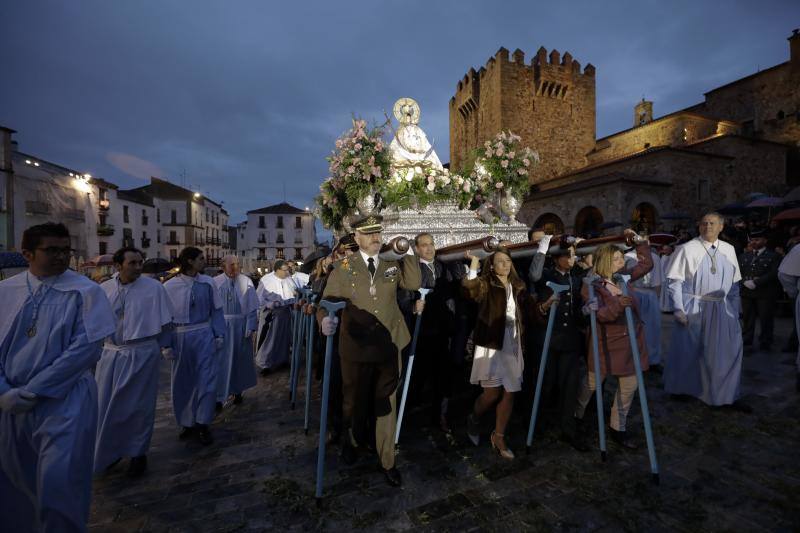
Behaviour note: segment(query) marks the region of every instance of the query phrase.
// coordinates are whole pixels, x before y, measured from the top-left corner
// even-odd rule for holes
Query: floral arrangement
[[[369,130],[365,120],[354,119],[352,128],[336,141],[334,150],[328,158],[330,175],[320,187],[320,194],[315,199],[319,216],[325,226],[338,230],[342,229],[344,218],[359,200],[377,189],[389,174],[391,166],[391,156],[383,138],[384,130],[378,126]]]
[[[473,164],[468,173],[474,185],[474,192],[470,207],[477,208],[479,217],[487,223],[502,220],[506,222],[513,221],[516,210],[514,204],[518,205],[520,200],[529,190],[529,174],[539,159],[538,153],[527,147],[521,146],[521,138],[510,131],[501,131],[491,140],[485,141],[483,149],[476,150]]]
[[[320,194],[316,197],[317,213],[325,226],[337,231],[344,229],[346,218],[366,202],[377,210],[386,205],[396,209],[421,208],[438,201],[456,201],[461,209],[476,209],[478,215],[484,222],[513,221],[520,200],[529,190],[528,175],[540,158],[536,152],[520,144],[520,137],[508,131],[499,132],[492,141],[486,141],[483,149],[475,152],[472,168],[462,173],[453,173],[424,162],[394,167],[389,147],[383,140],[384,131],[382,127],[368,129],[365,120],[354,119],[352,128],[336,141],[334,150],[328,158],[330,175],[320,186]]]

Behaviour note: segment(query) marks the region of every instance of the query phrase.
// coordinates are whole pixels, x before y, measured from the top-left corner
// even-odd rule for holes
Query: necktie
[[[368,269],[371,276],[372,277],[374,277],[376,270],[375,263],[374,265],[374,260],[372,257],[368,258]]]

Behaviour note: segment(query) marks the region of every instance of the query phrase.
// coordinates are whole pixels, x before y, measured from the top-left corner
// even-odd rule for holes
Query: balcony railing
[[[115,230],[114,226],[110,224],[106,224],[102,225],[97,225],[97,236],[111,236],[114,234]]]
[[[221,258],[210,258],[206,259],[206,266],[216,267],[221,266]]]
[[[167,245],[179,245],[181,244],[179,240],[170,238],[166,242]]]
[[[142,241],[142,245],[141,243],[142,248],[149,248],[151,243],[151,239],[149,238],[143,238]]]
[[[219,245],[221,242],[222,241],[218,238],[210,238],[206,241],[211,245]]]
[[[147,217],[142,217],[141,224],[144,225],[148,225],[149,221],[149,218]]]
[[[25,204],[26,213],[30,215],[49,215],[51,211],[50,205],[45,202],[33,201],[26,201]]]
[[[207,243],[206,242],[204,239],[200,238],[198,239],[196,239],[195,244],[197,246],[203,246]]]

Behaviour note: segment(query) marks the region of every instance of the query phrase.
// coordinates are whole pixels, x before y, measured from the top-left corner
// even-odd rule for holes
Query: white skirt
[[[480,385],[486,388],[498,387],[502,386],[507,392],[516,392],[521,390],[522,376],[524,366],[521,345],[516,325],[512,322],[505,330],[504,339],[502,349],[498,350],[478,345],[475,348],[470,380],[471,384]]]

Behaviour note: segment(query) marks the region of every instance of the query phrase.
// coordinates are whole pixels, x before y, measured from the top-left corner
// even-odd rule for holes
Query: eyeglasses
[[[68,247],[64,248],[58,247],[40,247],[35,250],[41,250],[46,254],[50,256],[56,256],[60,255],[67,256],[71,256],[75,253],[74,249]]]

